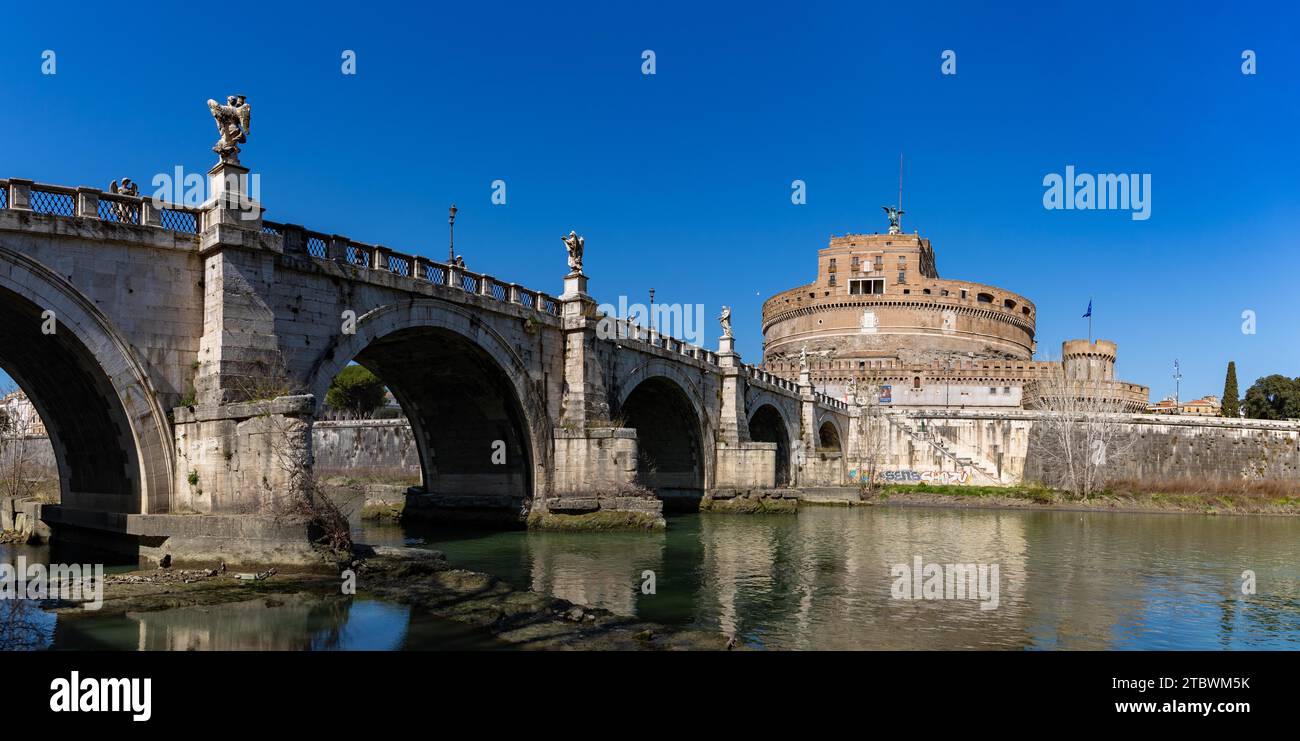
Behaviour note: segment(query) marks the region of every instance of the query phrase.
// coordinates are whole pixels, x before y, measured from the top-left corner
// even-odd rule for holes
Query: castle
[[[1068,340],[1063,343],[1060,361],[1034,360],[1036,307],[1028,298],[1002,288],[966,281],[940,278],[930,239],[901,233],[892,217],[890,233],[831,236],[829,246],[819,251],[816,281],[772,296],[763,305],[764,370],[797,380],[802,362],[807,364],[811,381],[831,396],[843,398],[851,382],[877,388],[881,405],[906,408],[1018,409],[1036,407],[1035,383],[1054,376],[1085,382],[1115,403],[1116,411],[1144,412],[1148,403],[1148,387],[1114,379],[1117,344],[1107,340]]]

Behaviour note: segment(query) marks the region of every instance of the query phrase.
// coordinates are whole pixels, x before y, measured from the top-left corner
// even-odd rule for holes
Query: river
[[[808,507],[794,515],[673,515],[666,533],[563,533],[422,529],[412,526],[363,526],[357,539],[376,544],[404,544],[439,549],[457,566],[492,573],[518,586],[656,622],[722,632],[755,649],[1300,649],[1300,518],[903,507]],[[261,603],[64,620],[43,613],[43,632],[34,647],[143,649],[262,648],[315,650],[502,648],[495,640],[456,624],[424,617],[403,606],[371,599],[338,597],[295,600],[269,606]],[[986,591],[955,599],[899,599],[901,566],[913,567],[922,564],[972,564],[986,568]],[[0,561],[11,562],[23,548],[0,545]],[[29,559],[47,557],[44,549],[26,549]],[[1254,594],[1242,589],[1252,573]]]

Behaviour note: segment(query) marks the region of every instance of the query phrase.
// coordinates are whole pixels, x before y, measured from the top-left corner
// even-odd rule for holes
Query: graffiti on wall
[[[885,470],[876,472],[876,478],[878,482],[898,484],[911,484],[922,483],[944,485],[963,485],[971,482],[971,474],[969,470],[955,471],[917,471],[909,469]],[[849,477],[855,481],[863,481],[869,476],[868,472],[855,469],[849,472]]]

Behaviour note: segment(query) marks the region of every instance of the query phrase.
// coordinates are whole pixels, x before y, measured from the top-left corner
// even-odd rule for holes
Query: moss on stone
[[[363,506],[360,516],[362,520],[396,521],[400,520],[405,507],[405,502],[398,502],[394,503],[377,503],[367,504]]]
[[[662,515],[656,513],[601,510],[582,514],[563,514],[548,512],[534,511],[529,515],[527,523],[530,529],[567,531],[644,530],[665,530],[666,523]]]
[[[797,512],[799,504],[798,500],[780,498],[741,496],[725,499],[715,499],[707,495],[700,501],[700,512],[735,514],[792,514]]]

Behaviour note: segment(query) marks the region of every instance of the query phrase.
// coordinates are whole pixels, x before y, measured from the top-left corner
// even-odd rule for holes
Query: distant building
[[[47,436],[47,431],[41,419],[23,390],[16,390],[0,398],[0,412],[7,418],[15,421],[15,431],[18,436]]]
[[[1167,397],[1158,402],[1149,404],[1146,409],[1147,413],[1160,414],[1200,416],[1221,416],[1221,403],[1218,397],[1213,395],[1208,395],[1199,399],[1186,402],[1178,402],[1172,397]]]

